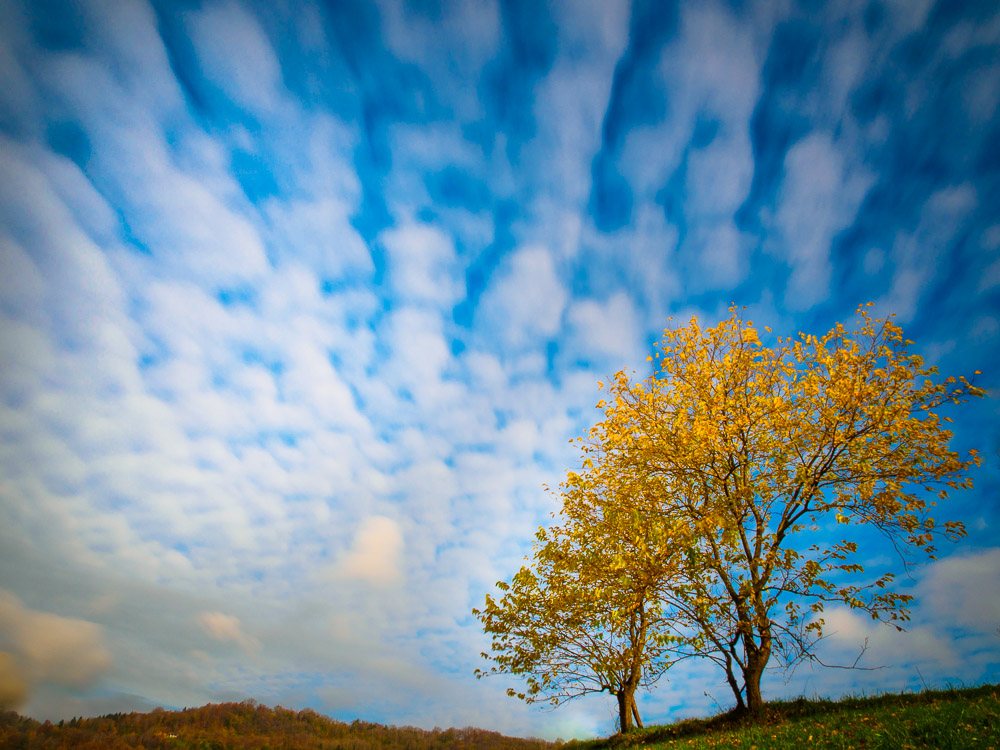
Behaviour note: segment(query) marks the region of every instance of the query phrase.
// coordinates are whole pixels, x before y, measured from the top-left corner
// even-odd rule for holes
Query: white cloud
[[[994,262],[985,268],[980,277],[978,288],[978,292],[986,292],[1000,285],[1000,260]]]
[[[733,225],[734,213],[747,198],[754,172],[754,161],[750,139],[750,121],[760,88],[760,58],[750,26],[737,20],[726,8],[713,4],[700,4],[683,7],[679,34],[663,51],[658,71],[669,89],[669,108],[666,120],[660,125],[635,127],[628,132],[619,160],[619,167],[627,177],[640,203],[651,200],[684,162],[685,195],[684,212],[688,232],[679,257],[693,289],[724,289],[740,285],[749,271],[749,243]],[[710,143],[695,148],[690,145],[698,123],[716,127]]]
[[[412,307],[403,307],[389,314],[380,329],[390,350],[390,357],[381,367],[386,383],[407,389],[424,407],[439,404],[440,388],[443,374],[451,358],[451,354],[444,336],[442,319],[438,313]]]
[[[296,135],[261,143],[259,137],[247,136],[250,143],[242,147],[259,154],[263,162],[275,165],[281,184],[294,186],[292,195],[275,194],[258,206],[267,219],[264,230],[270,252],[277,265],[292,263],[304,265],[325,281],[369,281],[375,270],[369,249],[350,219],[360,206],[361,189],[359,179],[352,165],[352,153],[359,137],[352,127],[321,111],[305,113],[288,106],[281,109],[278,130]]]
[[[400,300],[415,303],[427,303],[442,307],[452,305],[464,297],[464,285],[460,279],[453,241],[437,227],[419,224],[411,224],[388,230],[380,238],[388,251],[389,259],[388,273],[393,290]]]
[[[188,18],[190,33],[205,75],[238,103],[250,109],[268,112],[277,107],[281,73],[280,64],[266,36],[257,21],[239,3],[228,2],[209,5],[190,14]]]
[[[862,265],[866,274],[871,275],[877,274],[884,266],[886,258],[886,253],[880,248],[871,248],[865,254]]]
[[[748,135],[766,37],[722,6],[687,6],[658,68],[670,92],[667,122],[629,136],[619,165],[636,190],[632,223],[615,233],[597,232],[584,209],[614,76],[630,37],[628,4],[596,1],[553,6],[556,49],[547,74],[530,77],[512,115],[533,117],[534,137],[524,142],[484,118],[482,101],[516,56],[496,56],[506,23],[496,3],[444,3],[439,25],[393,2],[379,10],[384,40],[404,65],[362,57],[352,79],[312,5],[293,19],[233,2],[206,5],[184,17],[209,82],[244,110],[241,122],[222,123],[224,107],[194,117],[159,36],[179,31],[139,0],[82,4],[84,48],[58,52],[36,49],[21,14],[0,7],[0,110],[9,135],[0,144],[1,199],[0,205],[0,586],[101,621],[97,635],[82,621],[10,606],[50,637],[0,640],[0,703],[22,701],[32,715],[64,716],[152,705],[189,705],[241,695],[298,706],[317,684],[365,718],[423,725],[473,723],[528,734],[601,729],[611,722],[585,702],[545,715],[503,698],[502,686],[468,681],[485,636],[467,621],[491,583],[515,570],[534,531],[556,505],[540,488],[580,458],[566,440],[593,422],[599,372],[577,366],[577,353],[615,369],[642,356],[644,337],[662,326],[670,309],[693,310],[688,294],[735,285],[751,270],[732,216],[748,193],[753,164]],[[361,231],[363,162],[384,148],[392,163],[379,188],[395,227],[377,237],[386,252],[380,275]],[[698,120],[719,121],[714,140],[687,152],[685,248],[655,193],[680,164]],[[392,107],[376,112],[386,69],[404,71],[432,84],[426,115],[400,124]],[[505,246],[510,232],[516,247],[493,268],[471,325],[449,309],[463,298],[467,265]],[[236,147],[275,169],[277,193],[252,203],[229,170]],[[458,169],[485,190],[480,209],[446,206],[431,197],[434,172]],[[930,221],[900,240],[884,263],[903,287],[920,283],[919,255]],[[318,94],[304,103],[287,92],[263,17],[286,20],[304,42],[283,49],[299,90]],[[86,170],[46,149],[47,137],[72,120],[84,133]],[[344,123],[324,110],[332,80],[338,107],[365,102],[374,118]],[[835,99],[854,85],[856,48],[843,43]],[[664,693],[682,712],[705,713],[709,702],[678,689]],[[88,661],[46,645],[70,627]],[[984,337],[996,333],[995,315],[969,315]],[[509,223],[492,208],[508,200],[521,207]],[[114,644],[115,662],[101,672],[100,646]],[[698,296],[707,321],[725,308]],[[772,320],[782,315],[765,291],[760,302]],[[413,700],[429,684],[441,699]],[[69,687],[33,675],[56,673]]]
[[[902,35],[923,27],[933,5],[933,0],[889,0],[887,6],[893,14],[894,23],[889,27],[896,33]]]
[[[697,263],[701,272],[695,282],[696,287],[708,289],[730,289],[740,284],[750,271],[751,238],[739,231],[733,222],[720,222],[713,225],[694,232],[688,243],[698,254]]]
[[[286,391],[286,395],[297,403],[312,409],[328,426],[342,426],[365,429],[368,421],[360,412],[350,387],[332,365],[329,353],[319,345],[302,337],[285,349],[288,356],[285,371],[282,375],[282,384]]]
[[[4,308],[22,320],[31,320],[42,308],[45,297],[46,287],[43,275],[25,250],[4,232],[0,237],[0,297],[3,301]],[[35,323],[41,322],[36,319]]]
[[[40,114],[43,108],[40,93],[17,53],[18,48],[28,47],[28,31],[23,23],[18,23],[17,15],[22,15],[11,6],[0,6],[0,25],[3,29],[3,35],[0,39],[0,79],[6,83],[0,90],[0,103],[5,121],[14,127],[19,132],[39,132]]]
[[[641,328],[635,306],[624,292],[618,292],[603,303],[588,299],[574,301],[568,309],[567,318],[573,331],[574,341],[570,350],[595,354],[608,362],[616,370],[639,359],[642,352]]]
[[[398,59],[417,64],[438,82],[438,95],[447,99],[463,118],[475,119],[482,111],[478,99],[462,82],[469,76],[478,76],[486,64],[493,59],[501,43],[502,28],[499,4],[493,0],[446,0],[434,14],[421,12],[418,7],[389,0],[378,3],[386,43]],[[426,44],[428,37],[439,40],[438,44]]]
[[[930,617],[940,616],[939,626],[944,627],[962,626],[982,633],[995,633],[1000,623],[1000,599],[983,593],[1000,589],[1000,548],[992,548],[965,554],[956,554],[932,564],[921,577],[919,588],[919,597],[924,610]]]
[[[995,666],[996,627],[1000,617],[1000,605],[982,592],[995,590],[1000,583],[1000,549],[988,548],[955,555],[929,563],[919,571],[915,586],[911,588],[900,578],[896,583],[915,596],[911,622],[902,623],[904,631],[872,620],[867,614],[842,607],[830,607],[824,614],[824,634],[830,636],[819,645],[818,654],[826,663],[851,665],[864,648],[859,666],[878,669],[864,673],[866,689],[895,691],[921,688],[926,684],[941,687],[968,679],[990,679],[991,665]],[[826,670],[799,669],[790,688],[774,687],[787,695],[802,691],[805,685],[820,684],[826,696],[856,690],[857,679],[850,670]]]
[[[378,585],[384,585],[398,581],[402,577],[401,560],[404,544],[403,536],[398,523],[388,517],[380,516],[372,516],[364,520],[355,535],[353,545],[349,553],[342,562],[340,569],[347,577]]]
[[[934,275],[937,260],[946,254],[958,228],[978,204],[978,196],[972,185],[964,184],[944,188],[931,195],[923,207],[918,225],[913,232],[897,235],[890,255],[895,268],[889,291],[876,302],[877,308],[882,314],[895,314],[900,323],[910,322],[916,314],[922,297],[928,290],[928,282]]]
[[[830,255],[832,242],[837,233],[849,227],[872,181],[872,176],[862,168],[850,165],[838,147],[827,134],[813,133],[795,144],[786,155],[784,165],[785,173],[778,199],[775,224],[781,235],[779,253],[792,267],[784,297],[785,306],[795,310],[805,310],[829,297],[832,266]]]
[[[0,240],[11,246],[12,256],[3,262],[12,265],[7,271],[24,274],[23,286],[15,276],[4,283],[4,292],[11,294],[14,314],[37,325],[43,322],[62,338],[82,347],[103,341],[122,348],[129,345],[103,321],[122,323],[124,318],[118,317],[124,304],[124,296],[106,256],[87,234],[77,227],[69,210],[60,200],[47,176],[31,162],[40,156],[9,142],[1,142],[0,147],[0,174],[20,187],[17,191],[6,191],[0,200],[0,213],[11,226],[23,226],[20,243],[8,236]],[[47,289],[39,284],[38,273],[44,273]],[[68,293],[58,291],[63,286],[72,289]],[[31,258],[24,248],[30,242]],[[19,223],[14,217],[24,217]]]
[[[588,226],[579,244],[587,248],[585,267],[593,296],[609,297],[624,289],[641,313],[637,321],[640,328],[638,335],[660,330],[671,306],[684,290],[681,275],[681,260],[678,251],[679,235],[677,227],[668,221],[661,206],[652,201],[646,201],[635,205],[632,222],[613,233],[606,234]]]
[[[840,664],[850,665],[867,643],[867,650],[858,665],[868,667],[893,667],[897,670],[911,668],[914,664],[939,671],[952,669],[958,665],[959,657],[949,637],[943,632],[922,625],[910,626],[902,633],[892,627],[872,620],[870,616],[845,608],[830,608],[822,615],[825,621],[824,632],[830,636],[826,649],[835,653],[840,657]]]
[[[637,193],[655,194],[678,166],[690,142],[699,118],[716,119],[720,131],[703,154],[692,153],[693,167],[689,169],[689,182],[698,199],[688,208],[697,214],[707,213],[713,215],[732,211],[749,185],[747,177],[752,176],[753,162],[749,139],[749,123],[760,89],[760,60],[750,28],[732,15],[725,7],[712,3],[700,3],[682,7],[680,33],[674,41],[665,47],[659,67],[660,75],[670,91],[669,117],[662,125],[633,128],[628,134],[619,165]],[[712,177],[722,180],[717,188],[713,187]],[[721,188],[719,205],[713,192]]]
[[[52,87],[85,128],[93,151],[92,166],[106,176],[102,191],[107,199],[129,210],[131,234],[147,245],[161,271],[224,285],[252,280],[269,266],[261,237],[248,217],[239,186],[228,173],[226,148],[203,134],[182,130],[188,138],[173,136],[181,142],[169,144],[161,126],[146,109],[135,107],[133,95],[106,69],[83,57],[57,57],[46,66]]]
[[[688,157],[686,177],[687,198],[699,213],[707,215],[717,214],[723,217],[730,217],[748,196],[754,169],[748,130],[741,129],[734,134],[715,139],[706,147],[692,150]]]
[[[689,68],[684,77],[688,96],[694,97],[705,103],[713,113],[732,118],[732,123],[745,123],[756,105],[760,84],[760,59],[751,31],[722,4],[705,3],[685,8],[681,20],[682,38],[678,45],[671,45],[665,52],[662,64],[668,69],[667,80],[672,81],[681,73],[680,68]],[[698,65],[690,65],[691,59],[698,59]]]
[[[997,251],[1000,247],[1000,224],[994,224],[986,229],[982,235],[981,244],[984,249],[991,252]]]
[[[552,337],[559,331],[568,296],[551,255],[544,247],[528,246],[519,249],[505,259],[494,273],[489,286],[481,298],[480,305],[485,317],[502,340],[515,347],[528,345],[539,337]]]
[[[368,279],[375,269],[367,247],[348,219],[354,207],[335,197],[322,197],[311,200],[270,201],[265,207],[272,229],[272,241],[283,256],[306,264],[325,278],[338,279],[356,274]]]
[[[113,3],[88,1],[80,4],[88,15],[87,32],[93,39],[92,51],[102,57],[106,57],[134,101],[146,111],[162,115],[184,105],[184,96],[177,80],[171,73],[167,51],[159,35],[157,14],[152,5],[144,0],[123,0]]]
[[[239,645],[247,652],[253,652],[259,649],[260,643],[256,638],[244,632],[241,622],[237,617],[220,612],[204,612],[197,618],[198,625],[214,640],[224,642],[233,642]]]
[[[529,157],[522,160],[522,168],[532,166],[549,199],[559,207],[568,206],[574,211],[583,209],[591,187],[590,165],[601,146],[601,131],[617,64],[628,42],[629,6],[617,0],[587,0],[581,3],[558,4],[552,8],[560,41],[552,68],[536,87],[533,104],[539,134],[527,146]],[[550,216],[538,222],[542,231]],[[550,247],[559,247],[546,237]]]

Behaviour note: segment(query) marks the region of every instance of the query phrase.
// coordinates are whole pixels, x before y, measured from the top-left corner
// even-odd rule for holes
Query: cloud
[[[576,344],[572,348],[574,352],[595,354],[603,361],[609,361],[617,368],[636,361],[642,352],[641,329],[635,307],[627,295],[620,291],[603,303],[594,300],[584,299],[574,301],[567,312],[567,319],[573,330]]]
[[[384,585],[393,583],[402,577],[401,560],[404,544],[403,536],[398,523],[384,516],[371,516],[364,520],[355,535],[351,550],[340,564],[340,570],[346,577],[377,585]]]
[[[690,4],[679,9],[629,2],[384,4],[369,8],[208,0],[189,12],[125,0],[87,3],[52,27],[38,21],[39,9],[0,6],[0,185],[0,245],[0,587],[25,600],[98,621],[115,662],[82,688],[40,679],[46,660],[11,637],[0,642],[0,695],[45,718],[249,697],[389,722],[478,724],[525,734],[598,731],[611,721],[588,701],[548,715],[503,698],[503,685],[469,682],[485,638],[468,616],[496,580],[510,575],[557,501],[541,490],[580,458],[567,441],[597,420],[595,382],[625,364],[645,365],[644,345],[672,316],[716,321],[734,301],[777,330],[815,332],[820,320],[869,298],[912,317],[915,337],[949,370],[971,345],[988,382],[997,347],[995,223],[990,207],[996,31],[964,8],[912,19],[900,3],[879,14],[836,2],[807,20],[783,4]],[[961,680],[989,673],[981,623],[946,630],[914,611],[929,646],[951,639]],[[665,686],[642,705],[663,718],[712,710],[708,701]],[[991,545],[993,465],[968,500],[983,523],[968,523],[971,544]],[[943,582],[921,596],[943,609],[976,607],[939,568]],[[700,666],[671,684],[714,679]],[[820,683],[857,691],[858,676]],[[593,209],[592,194],[607,202],[612,220]],[[844,633],[861,634],[861,623],[844,620]],[[972,439],[957,419],[956,441]],[[953,576],[978,577],[971,563]]]
[[[128,245],[136,244],[151,256],[159,271],[224,285],[252,280],[269,266],[262,240],[247,211],[238,182],[228,173],[226,146],[208,138],[174,110],[168,114],[152,112],[136,103],[137,92],[91,58],[69,56],[47,61],[47,72],[51,77],[52,92],[86,135],[90,156],[87,163],[103,175],[100,196],[130,213]],[[178,118],[185,124],[174,129],[169,139],[156,115]],[[160,67],[150,74],[159,77],[173,77],[163,54]],[[112,220],[111,232],[118,231],[117,220]]]
[[[0,688],[10,702],[20,705],[37,683],[49,683],[75,689],[83,689],[91,686],[113,666],[111,653],[105,644],[100,626],[82,619],[61,616],[28,608],[14,595],[6,591],[0,591],[0,644],[5,650],[0,659]]]
[[[916,316],[921,299],[928,293],[937,260],[947,255],[959,229],[977,205],[979,199],[976,191],[970,184],[945,187],[931,195],[922,207],[918,224],[914,230],[897,234],[890,255],[894,268],[890,288],[877,302],[877,309],[884,313],[895,314],[901,323],[909,322]]]
[[[791,270],[785,292],[784,303],[789,309],[804,310],[826,300],[829,294],[832,269],[830,254],[835,235],[850,226],[872,181],[872,176],[862,167],[850,164],[830,137],[821,133],[813,133],[797,143],[787,152],[784,162],[784,176],[773,221],[781,236],[778,253],[789,263]]]
[[[414,224],[393,228],[379,237],[389,253],[389,267],[388,272],[393,289],[399,300],[416,303],[429,303],[442,308],[455,304],[463,295],[463,286],[457,276],[457,266],[453,241],[439,229],[426,225]]]
[[[670,106],[663,124],[629,128],[620,163],[631,184],[641,192],[654,192],[662,188],[691,145],[699,120],[718,129],[701,153],[692,152],[693,163],[688,168],[688,183],[695,199],[690,207],[699,212],[730,213],[744,196],[754,167],[749,138],[749,123],[760,87],[760,62],[749,28],[720,4],[706,3],[682,8],[679,34],[664,46],[657,65],[657,72],[669,95]]]
[[[686,169],[686,187],[688,200],[699,213],[711,216],[731,217],[748,196],[753,175],[753,161],[751,157],[749,135],[742,127],[735,132],[721,137],[716,136],[707,146],[693,149],[689,154]]]
[[[628,7],[625,2],[590,2],[556,5],[553,10],[557,17],[559,40],[552,69],[537,85],[533,105],[539,135],[525,146],[529,155],[520,166],[521,170],[532,169],[546,198],[559,207],[565,206],[574,212],[583,209],[591,188],[590,164],[601,149],[601,133],[617,65],[628,42]]]
[[[14,656],[10,653],[0,652],[0,710],[6,711],[19,709],[26,702],[29,692],[29,687],[24,675]]]
[[[542,337],[553,337],[560,329],[568,295],[558,274],[551,253],[541,246],[527,246],[517,250],[496,270],[489,286],[479,302],[484,316],[498,337],[511,346],[522,347]]]
[[[237,103],[251,110],[269,112],[277,105],[281,73],[280,64],[266,36],[255,18],[236,2],[209,4],[188,16],[190,34],[206,77],[230,96]]]
[[[240,621],[237,617],[220,612],[204,612],[197,619],[198,624],[212,639],[223,642],[235,642],[248,652],[254,652],[259,649],[260,643],[256,638],[245,633],[242,628]]]
[[[911,624],[903,633],[879,622],[873,622],[869,616],[849,609],[837,607],[824,612],[824,632],[829,635],[829,643],[825,645],[825,662],[846,665],[852,664],[862,649],[867,648],[859,665],[866,667],[893,667],[896,680],[900,672],[913,669],[915,665],[936,676],[942,672],[954,670],[961,661],[949,635],[932,627]],[[830,662],[830,656],[835,656],[839,661]]]
[[[947,627],[961,623],[961,627],[983,633],[995,633],[1000,624],[1000,600],[982,593],[1000,588],[1000,547],[963,554],[958,554],[932,563],[921,577],[919,588],[919,598],[928,614],[940,613],[939,626]],[[954,620],[950,622],[944,617],[945,613]]]
[[[348,220],[353,206],[335,197],[318,197],[310,200],[294,200],[283,203],[269,202],[266,207],[271,225],[271,239],[275,248],[285,257],[295,257],[299,263],[306,263],[324,278],[337,279],[356,277],[369,278],[375,270],[367,247]]]
[[[752,238],[739,231],[734,224],[728,221],[720,221],[693,231],[687,241],[687,247],[698,254],[697,267],[701,271],[694,283],[697,289],[731,289],[737,286],[745,279],[750,267]]]
[[[444,372],[452,357],[443,330],[443,322],[440,314],[424,309],[406,306],[399,308],[386,317],[380,329],[389,350],[389,357],[380,368],[384,375],[384,384],[395,388],[398,395],[404,399],[411,398],[423,409],[438,409],[450,400],[447,385],[442,382]],[[384,402],[375,408],[395,411],[404,407],[402,403]]]
[[[825,663],[851,664],[865,648],[859,666],[880,669],[870,673],[869,684],[880,689],[897,690],[921,686],[925,683],[940,685],[958,680],[963,672],[976,675],[975,680],[988,679],[991,664],[995,666],[996,627],[1000,619],[1000,608],[992,597],[982,597],[982,591],[993,591],[1000,583],[1000,548],[993,547],[954,555],[948,558],[931,562],[920,571],[914,587],[906,592],[916,596],[911,622],[903,623],[904,631],[872,620],[867,614],[842,607],[831,607],[823,614],[825,639],[817,651]],[[826,683],[849,689],[849,680],[829,678]],[[814,675],[830,674],[838,670],[828,670]]]
[[[734,223],[735,212],[749,196],[755,165],[751,141],[750,122],[760,89],[760,57],[748,25],[739,21],[728,9],[712,3],[682,8],[679,33],[664,46],[657,67],[658,80],[663,82],[669,107],[662,123],[628,128],[618,162],[637,193],[639,203],[655,199],[658,208],[665,204],[671,222],[688,228],[682,237],[679,259],[693,290],[732,289],[744,281],[750,269],[748,260],[754,243]]]
[[[476,78],[495,56],[502,40],[501,11],[496,0],[481,0],[477,2],[447,1],[435,12],[427,12],[418,7],[390,1],[378,3],[386,43],[396,58],[417,64],[437,82],[438,93],[445,98],[463,119],[474,119],[481,116],[482,108],[478,98],[463,82],[470,77]],[[442,40],[441,44],[427,45],[423,40],[430,37]]]

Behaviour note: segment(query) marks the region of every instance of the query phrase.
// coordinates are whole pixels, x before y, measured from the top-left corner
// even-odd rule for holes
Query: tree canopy
[[[963,377],[940,379],[936,368],[926,366],[891,319],[875,319],[862,306],[853,332],[838,324],[823,336],[769,337],[769,345],[735,307],[719,325],[704,329],[696,322],[666,330],[653,358],[653,374],[638,382],[622,370],[604,387],[603,419],[582,439],[583,468],[568,474],[562,490],[565,533],[591,550],[621,550],[618,585],[586,589],[564,581],[559,563],[538,567],[534,579],[550,600],[586,601],[588,610],[629,611],[618,598],[634,579],[644,581],[643,595],[656,605],[660,650],[647,652],[647,670],[688,655],[710,658],[722,668],[739,707],[757,711],[762,707],[761,676],[774,656],[786,666],[815,656],[814,645],[823,633],[825,604],[840,603],[898,627],[908,619],[912,597],[894,589],[892,570],[867,571],[858,552],[859,533],[875,532],[892,542],[904,568],[934,557],[937,540],[964,537],[962,522],[935,518],[934,505],[947,500],[949,490],[971,487],[969,469],[980,462],[975,450],[964,458],[948,447],[952,436],[943,409],[984,393]],[[556,627],[540,610],[525,622],[526,627]],[[512,653],[509,641],[493,643],[503,657]],[[507,608],[517,610],[518,600],[508,599]],[[640,568],[651,574],[629,578]],[[523,671],[538,668],[524,661]]]
[[[656,589],[669,577],[674,560],[670,548],[655,544],[650,534],[657,529],[634,522],[625,536],[614,532],[617,516],[599,517],[603,506],[593,503],[593,491],[572,490],[567,493],[562,525],[538,530],[532,563],[523,567],[510,581],[496,584],[504,596],[498,601],[488,594],[484,608],[473,610],[493,639],[490,653],[483,654],[494,666],[478,675],[505,673],[522,676],[528,685],[523,692],[508,688],[508,694],[531,703],[541,699],[555,705],[589,693],[608,692],[617,698],[620,728],[625,732],[642,723],[634,696],[638,687],[652,685],[669,666],[671,641]]]

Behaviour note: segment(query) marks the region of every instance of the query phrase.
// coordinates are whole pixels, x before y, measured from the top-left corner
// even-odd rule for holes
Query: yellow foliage
[[[933,557],[937,538],[960,539],[966,532],[957,519],[938,523],[929,513],[928,491],[946,501],[948,489],[970,488],[969,469],[980,462],[975,452],[964,458],[948,448],[951,434],[939,409],[984,393],[963,377],[938,380],[936,368],[926,368],[892,320],[872,318],[862,305],[854,332],[838,324],[822,337],[804,333],[764,346],[751,322],[742,320],[738,308],[715,327],[702,328],[694,318],[687,326],[664,330],[650,377],[635,382],[624,369],[601,387],[604,417],[581,442],[581,469],[569,472],[562,486],[561,525],[540,532],[531,574],[523,568],[502,601],[475,612],[495,639],[491,655],[496,671],[527,675],[529,700],[547,690],[566,698],[581,670],[559,654],[587,655],[586,671],[609,685],[616,668],[640,661],[645,675],[657,675],[673,659],[692,654],[710,658],[723,668],[739,705],[760,706],[760,675],[775,652],[788,664],[814,655],[810,648],[823,633],[823,602],[839,602],[890,623],[906,622],[911,597],[891,590],[892,574],[866,578],[853,541],[831,542],[823,535],[843,524],[880,531],[911,565],[915,551]],[[639,640],[635,617],[641,611],[647,625]]]
[[[583,448],[585,472],[568,475],[564,488],[564,513],[585,515],[589,486],[615,487],[590,514],[659,519],[664,540],[687,548],[681,572],[663,586],[661,599],[672,611],[675,630],[691,634],[700,631],[706,654],[728,669],[742,671],[750,704],[758,697],[760,672],[776,648],[789,661],[810,656],[811,637],[822,636],[822,621],[803,619],[798,600],[837,601],[886,621],[906,620],[910,597],[886,589],[890,576],[865,581],[862,566],[849,560],[857,546],[848,539],[821,549],[805,542],[830,521],[877,529],[890,538],[908,565],[915,550],[933,556],[936,537],[958,539],[966,532],[958,520],[937,525],[922,492],[936,488],[945,500],[948,488],[969,488],[968,469],[980,462],[974,451],[965,459],[947,448],[951,435],[937,409],[984,393],[963,377],[935,381],[936,369],[925,367],[891,319],[873,319],[863,305],[853,333],[839,323],[825,335],[800,334],[765,347],[750,321],[743,321],[737,308],[716,327],[702,328],[697,322],[665,331],[654,358],[656,370],[638,383],[621,370],[604,390],[604,419],[592,428]],[[781,602],[789,603],[780,619],[773,614]],[[856,576],[857,584],[843,585],[844,573]],[[628,534],[627,521],[613,533]]]

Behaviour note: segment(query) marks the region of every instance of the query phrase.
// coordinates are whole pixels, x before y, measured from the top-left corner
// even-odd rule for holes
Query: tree
[[[608,692],[617,697],[619,728],[624,733],[642,724],[634,695],[639,686],[650,687],[669,666],[672,639],[665,629],[666,618],[658,600],[657,589],[669,577],[676,550],[652,537],[662,533],[662,524],[650,525],[631,518],[627,534],[619,533],[621,517],[613,512],[604,517],[603,508],[615,509],[618,504],[606,501],[614,489],[591,482],[586,487],[571,473],[564,496],[563,525],[539,530],[531,564],[520,569],[510,583],[497,582],[503,596],[498,602],[487,594],[485,608],[472,610],[492,637],[491,652],[481,655],[494,663],[488,671],[476,670],[477,676],[505,673],[524,677],[528,687],[523,693],[509,688],[507,694],[532,703],[541,699],[555,705],[589,693]]]
[[[623,370],[608,385],[603,418],[581,442],[587,458],[582,473],[569,475],[565,493],[586,492],[594,483],[629,486],[629,493],[603,494],[604,514],[662,524],[662,535],[687,548],[677,571],[659,587],[661,606],[674,618],[669,626],[690,652],[713,658],[724,670],[738,705],[757,713],[763,705],[759,682],[773,655],[788,665],[815,657],[814,644],[823,635],[823,605],[836,601],[902,628],[912,597],[892,590],[893,573],[870,576],[858,560],[856,540],[828,541],[830,528],[855,525],[879,533],[893,545],[907,569],[921,555],[934,559],[936,538],[958,539],[966,533],[960,521],[936,521],[928,492],[946,501],[949,489],[971,487],[968,470],[980,461],[974,450],[964,459],[947,447],[952,436],[940,408],[984,393],[964,378],[934,382],[938,371],[907,351],[910,343],[891,319],[874,319],[860,307],[858,329],[849,333],[839,323],[823,337],[801,334],[765,347],[753,326],[733,307],[729,320],[702,330],[697,322],[664,332],[651,376],[635,384]]]

